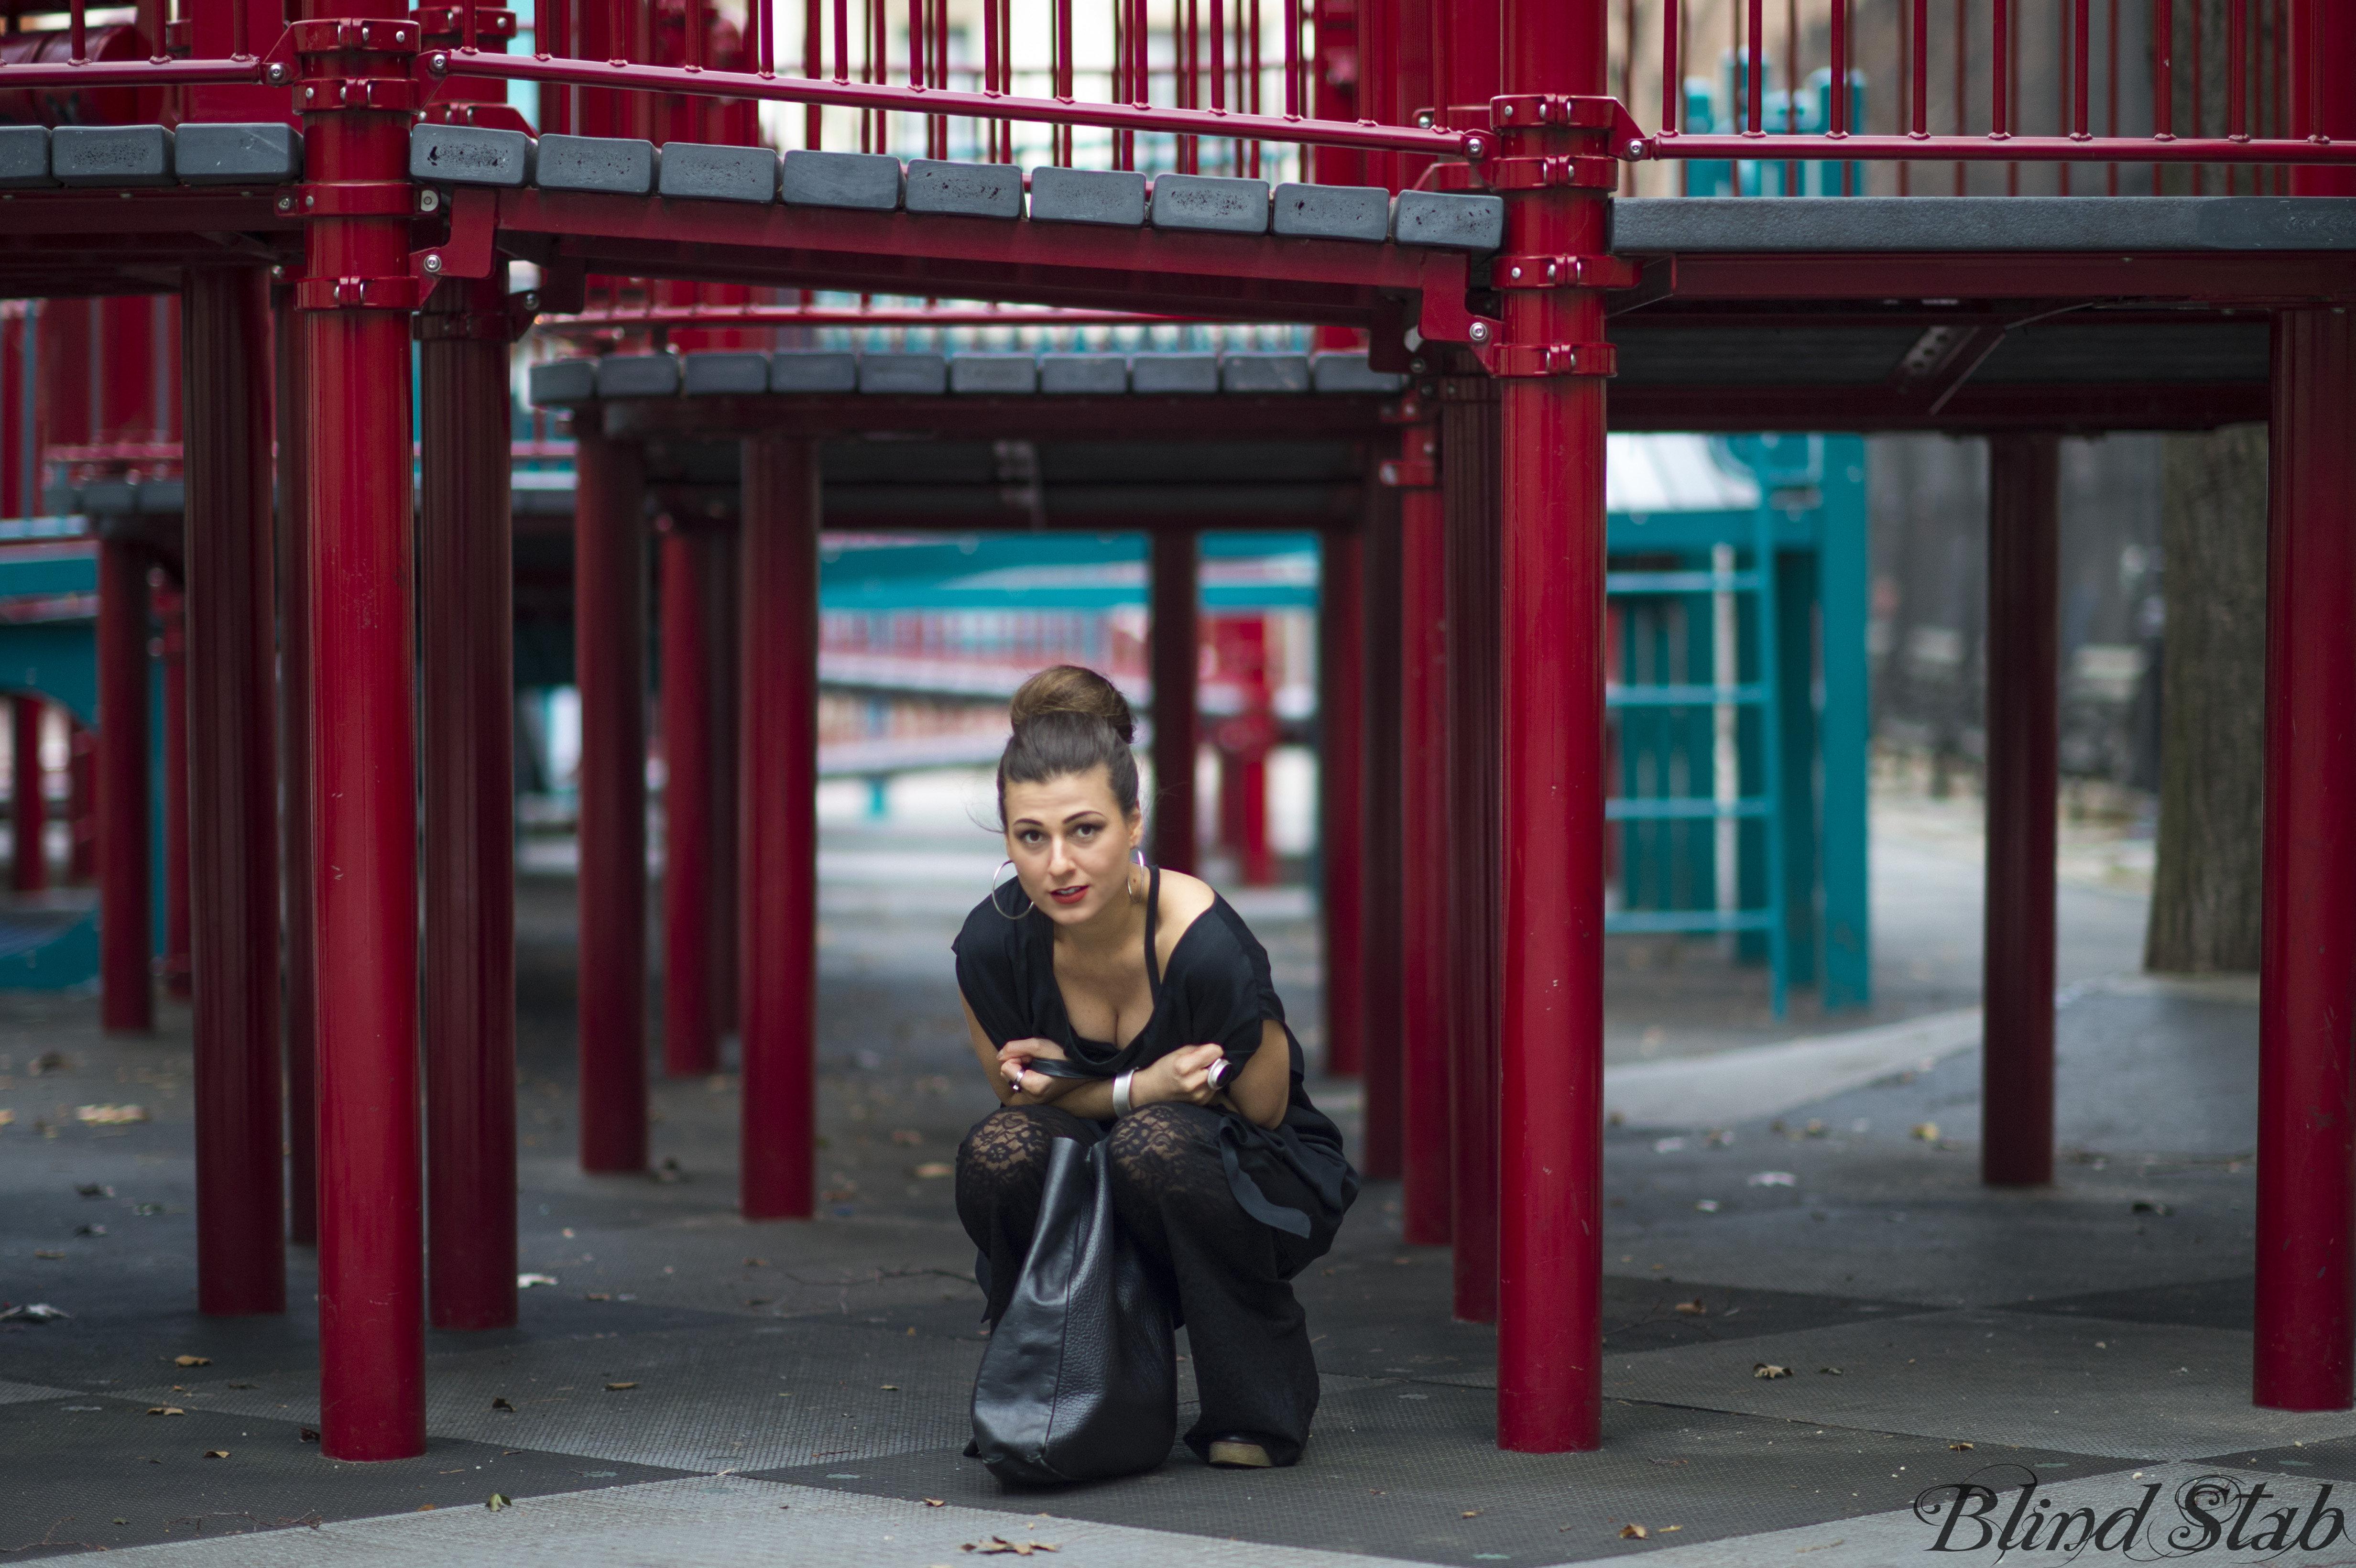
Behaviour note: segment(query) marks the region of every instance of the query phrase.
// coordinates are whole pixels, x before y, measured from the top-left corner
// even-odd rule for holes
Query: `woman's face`
[[[1129,862],[1140,841],[1141,817],[1121,810],[1112,793],[1107,769],[1099,766],[1085,773],[1068,774],[1036,783],[1009,783],[1004,793],[1007,848],[1024,892],[1041,912],[1061,925],[1079,925],[1128,901]]]

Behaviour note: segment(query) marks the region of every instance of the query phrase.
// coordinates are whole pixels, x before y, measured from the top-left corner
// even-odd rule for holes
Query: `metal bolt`
[[[290,195],[282,195],[276,198],[276,209],[282,212],[293,211],[294,204],[294,197]]]
[[[421,212],[431,213],[437,210],[441,203],[441,199],[437,191],[429,188],[421,191],[419,195],[419,208]]]
[[[289,79],[290,74],[285,65],[282,62],[273,64],[268,68],[267,80],[273,85],[285,85]]]
[[[1503,105],[1500,112],[1502,119],[1513,119],[1515,111],[1513,104],[1509,102]]]
[[[1518,265],[1514,265],[1510,271],[1510,276],[1515,280],[1519,280],[1523,275],[1523,269]]]
[[[428,57],[427,62],[429,72],[437,77],[445,75],[448,69],[449,60],[447,53],[438,51]]]
[[[1471,325],[1469,335],[1471,341],[1476,344],[1487,344],[1491,336],[1491,327],[1487,322],[1476,321]]]
[[[429,252],[424,259],[423,265],[426,272],[432,274],[439,274],[443,269],[443,258],[439,252]]]
[[[1558,281],[1558,267],[1557,263],[1549,261],[1547,270],[1547,280],[1551,283]]]
[[[1640,140],[1632,140],[1625,144],[1625,156],[1631,160],[1641,160],[1644,155],[1644,144]]]
[[[1477,137],[1468,139],[1466,145],[1466,155],[1470,158],[1477,160],[1486,156],[1485,144]]]
[[[1398,477],[1397,464],[1387,462],[1381,465],[1381,481],[1387,485],[1397,485]]]
[[[306,193],[304,197],[304,205],[306,210],[316,207],[316,195]]]
[[[1410,370],[1412,374],[1420,375],[1425,374],[1427,368],[1426,361],[1419,357],[1410,361]]]
[[[1430,129],[1434,123],[1434,117],[1430,111],[1419,112],[1416,118],[1418,126],[1420,128]]]
[[[523,308],[536,313],[540,305],[540,297],[537,291],[527,291],[519,296]]]
[[[307,104],[315,101],[316,97],[316,88],[309,86],[304,88],[304,101]]]

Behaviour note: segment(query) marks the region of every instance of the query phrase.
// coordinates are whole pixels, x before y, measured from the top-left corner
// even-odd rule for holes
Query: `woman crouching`
[[[999,808],[1013,877],[970,912],[954,946],[971,1044],[1002,1107],[974,1127],[958,1152],[956,1197],[960,1220],[982,1254],[988,1322],[1006,1311],[1035,1227],[1053,1140],[1108,1141],[1108,1168],[1117,1217],[1189,1337],[1202,1414],[1183,1441],[1217,1467],[1290,1466],[1300,1458],[1320,1389],[1303,1311],[1287,1282],[1326,1250],[1358,1187],[1336,1127],[1306,1096],[1302,1051],[1285,1022],[1264,948],[1226,901],[1195,877],[1144,865],[1131,712],[1117,688],[1093,671],[1060,666],[1029,678],[1012,701],[1012,733],[997,769]],[[1049,1076],[1034,1068],[1044,1060],[1092,1076]]]

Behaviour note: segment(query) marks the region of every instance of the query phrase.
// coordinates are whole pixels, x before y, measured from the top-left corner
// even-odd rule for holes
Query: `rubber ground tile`
[[[1980,1442],[2038,1444],[2072,1451],[2130,1456],[2147,1461],[2221,1454],[2238,1444],[2284,1445],[2356,1434],[2356,1412],[2289,1413],[2254,1408],[2250,1402],[2250,1336],[2233,1331],[1982,1310],[1965,1310],[1606,1359],[1605,1395]],[[1758,1376],[1761,1364],[1788,1368],[1790,1377]]]
[[[434,1509],[483,1508],[493,1492],[520,1498],[669,1478],[680,1471],[437,1437],[418,1459],[346,1465],[325,1458],[298,1422],[177,1405],[181,1413],[149,1414],[154,1406],[111,1397],[79,1396],[65,1401],[0,1407],[0,1451],[9,1455],[9,1485],[0,1501],[0,1546],[16,1558],[291,1527],[307,1522]]]
[[[1009,1488],[955,1447],[861,1462],[758,1472],[760,1478],[1035,1516],[1097,1520],[1261,1543],[1446,1563],[1540,1563],[1815,1523],[1905,1507],[1924,1485],[1966,1473],[1985,1456],[1933,1440],[1621,1402],[1606,1404],[1603,1449],[1582,1455],[1510,1455],[1495,1448],[1494,1396],[1483,1391],[1384,1382],[1327,1395],[1301,1465],[1284,1470],[1213,1470],[1179,1446],[1161,1468],[1140,1477],[1055,1488]],[[2008,1448],[2004,1457],[2040,1474],[2086,1476],[2130,1463],[2099,1456]],[[1642,1541],[1618,1533],[1632,1522],[1646,1529]]]
[[[2045,1299],[2034,1298],[2006,1304],[2004,1311],[2103,1318],[2133,1323],[2165,1324],[2246,1331],[2254,1328],[2254,1277],[2244,1274],[2233,1277],[2152,1286],[2136,1290],[2099,1292]]]
[[[2285,1474],[2343,1483],[2356,1483],[2356,1437],[2341,1437],[2270,1446],[2255,1446],[2221,1451],[2203,1461],[2211,1465],[2280,1471]]]

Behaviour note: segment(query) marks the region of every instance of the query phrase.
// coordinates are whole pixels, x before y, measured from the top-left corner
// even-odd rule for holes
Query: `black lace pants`
[[[956,1195],[959,1220],[989,1264],[988,1320],[995,1324],[1011,1297],[1037,1220],[1051,1141],[1061,1136],[1089,1144],[1108,1136],[1116,1213],[1186,1326],[1200,1398],[1200,1416],[1184,1440],[1200,1456],[1216,1437],[1249,1434],[1281,1465],[1297,1460],[1318,1402],[1319,1381],[1302,1309],[1279,1270],[1273,1231],[1244,1211],[1230,1190],[1215,1134],[1222,1112],[1186,1104],[1162,1104],[1144,1108],[1107,1128],[1051,1106],[1004,1107],[973,1127],[958,1153]],[[1270,1200],[1284,1203],[1293,1195],[1269,1189]]]

